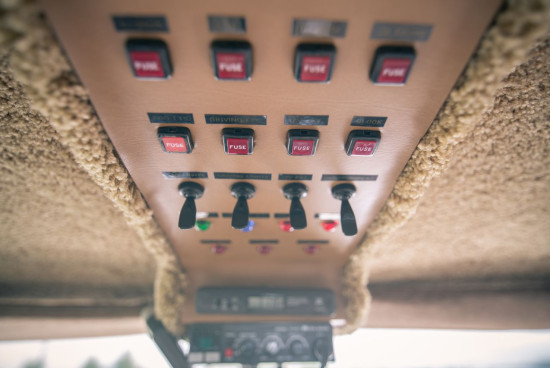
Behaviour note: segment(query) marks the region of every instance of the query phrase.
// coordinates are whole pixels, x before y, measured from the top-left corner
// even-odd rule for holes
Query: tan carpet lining
[[[9,64],[16,79],[24,85],[23,89],[30,99],[35,118],[49,123],[55,130],[52,140],[59,140],[60,150],[67,150],[71,157],[121,213],[125,222],[149,252],[154,255],[157,265],[155,284],[155,311],[169,329],[176,334],[181,334],[180,311],[185,299],[186,276],[173,250],[143,200],[126,170],[118,158],[91,105],[85,88],[81,85],[54,37],[42,18],[39,10],[32,2],[23,4],[16,1],[10,6],[5,0],[2,4],[0,44],[10,47]],[[397,182],[390,198],[369,229],[369,237],[351,256],[343,271],[342,279],[347,325],[339,333],[349,333],[365,322],[371,297],[365,287],[368,280],[370,261],[377,250],[384,246],[390,235],[413,216],[432,179],[447,169],[456,149],[488,115],[498,93],[506,88],[506,77],[519,65],[527,59],[528,52],[550,29],[550,1],[511,1],[485,36],[478,50],[428,132],[419,144]],[[20,88],[12,83],[4,82],[12,88]]]

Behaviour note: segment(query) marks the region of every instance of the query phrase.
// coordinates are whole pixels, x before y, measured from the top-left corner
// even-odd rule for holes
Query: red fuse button
[[[403,84],[405,81],[408,74],[408,71],[411,65],[412,61],[411,59],[388,59],[383,60],[382,68],[379,75],[378,80],[379,84],[380,83]]]
[[[298,82],[317,82],[321,83],[330,81],[336,52],[335,47],[330,44],[314,44],[304,43],[297,46],[295,58],[295,77]]]
[[[355,130],[351,131],[346,142],[346,152],[348,156],[371,156],[374,154],[377,147],[380,141],[381,136],[379,131],[375,130]]]
[[[157,132],[158,138],[164,151],[170,153],[191,153],[193,149],[193,142],[189,128],[181,127],[177,127],[167,126],[159,128]]]
[[[406,82],[415,59],[415,51],[412,47],[406,46],[381,46],[376,50],[374,60],[371,68],[370,75],[371,80],[375,83],[393,85],[404,85]]]
[[[300,156],[311,156],[315,154],[316,148],[318,142],[319,136],[319,132],[315,130],[305,129],[292,129],[288,131],[287,138],[287,152],[289,155]]]
[[[162,140],[164,147],[167,152],[177,152],[186,153],[187,149],[184,138],[180,137],[163,137]]]
[[[313,140],[293,140],[292,147],[292,155],[312,155],[315,143]]]
[[[301,81],[312,82],[324,82],[328,80],[329,73],[331,64],[331,56],[304,56],[302,59],[302,64],[300,78]]]
[[[356,140],[351,154],[354,155],[369,155],[369,156],[373,154],[376,146],[377,145],[377,141],[368,141]]]
[[[224,151],[226,154],[243,155],[248,155],[253,153],[254,137],[254,132],[252,129],[244,128],[224,128],[222,131],[222,138],[224,147]]]
[[[139,78],[148,79],[167,79],[172,73],[167,45],[163,41],[154,39],[129,39],[126,44],[127,54],[134,76]]]
[[[245,58],[244,54],[238,53],[216,53],[216,60],[218,71],[218,75],[220,79],[246,79],[246,69]]]
[[[249,152],[249,140],[246,138],[228,138],[227,141],[227,153],[230,154],[234,154],[247,155]]]
[[[252,70],[252,48],[249,42],[243,41],[214,41],[211,45],[211,54],[214,67],[215,78],[222,80],[248,80],[251,78]]]

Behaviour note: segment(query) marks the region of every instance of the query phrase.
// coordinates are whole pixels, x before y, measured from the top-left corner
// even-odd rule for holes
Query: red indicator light
[[[230,358],[232,358],[234,354],[233,351],[234,350],[230,348],[226,348],[224,353],[225,357]]]
[[[265,245],[261,245],[256,247],[257,251],[262,255],[266,255],[270,254],[273,248],[271,247],[273,246]]]
[[[279,222],[279,228],[283,231],[287,232],[291,232],[295,230],[294,229],[291,225],[289,220],[283,220]]]
[[[310,244],[312,245],[307,245],[303,247],[304,252],[309,255],[313,255],[317,253],[319,250],[319,245],[315,244]]]
[[[338,226],[338,222],[334,220],[325,220],[321,222],[321,225],[325,231],[330,232],[334,232],[337,226]]]
[[[211,249],[212,253],[217,254],[222,254],[226,252],[227,248],[226,246],[220,244],[216,244],[211,247]]]

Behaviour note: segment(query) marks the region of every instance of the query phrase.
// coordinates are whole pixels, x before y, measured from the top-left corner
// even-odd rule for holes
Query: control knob
[[[265,346],[264,349],[266,353],[272,356],[276,356],[280,351],[282,346],[281,345],[279,341],[275,339],[269,339],[265,342]]]
[[[307,347],[302,341],[296,340],[291,343],[290,348],[291,354],[294,356],[299,356],[304,355],[307,351]]]
[[[256,351],[256,343],[253,341],[248,339],[243,341],[243,342],[239,344],[236,350],[236,355],[240,357],[243,357],[248,358],[254,356],[254,355]]]

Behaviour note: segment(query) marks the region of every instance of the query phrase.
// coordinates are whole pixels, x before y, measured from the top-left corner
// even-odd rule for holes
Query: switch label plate
[[[398,41],[423,42],[427,41],[430,37],[433,27],[431,24],[406,24],[400,23],[378,22],[373,25],[371,33],[371,39],[398,40]]]
[[[153,123],[181,124],[194,124],[193,114],[187,113],[147,113],[150,122]]]
[[[169,32],[168,22],[164,16],[121,16],[113,15],[112,18],[115,29],[120,32],[126,31],[137,32]]]
[[[264,115],[236,115],[214,114],[205,114],[205,120],[207,124],[218,124],[229,125],[233,124],[246,125],[267,125],[267,117]]]

